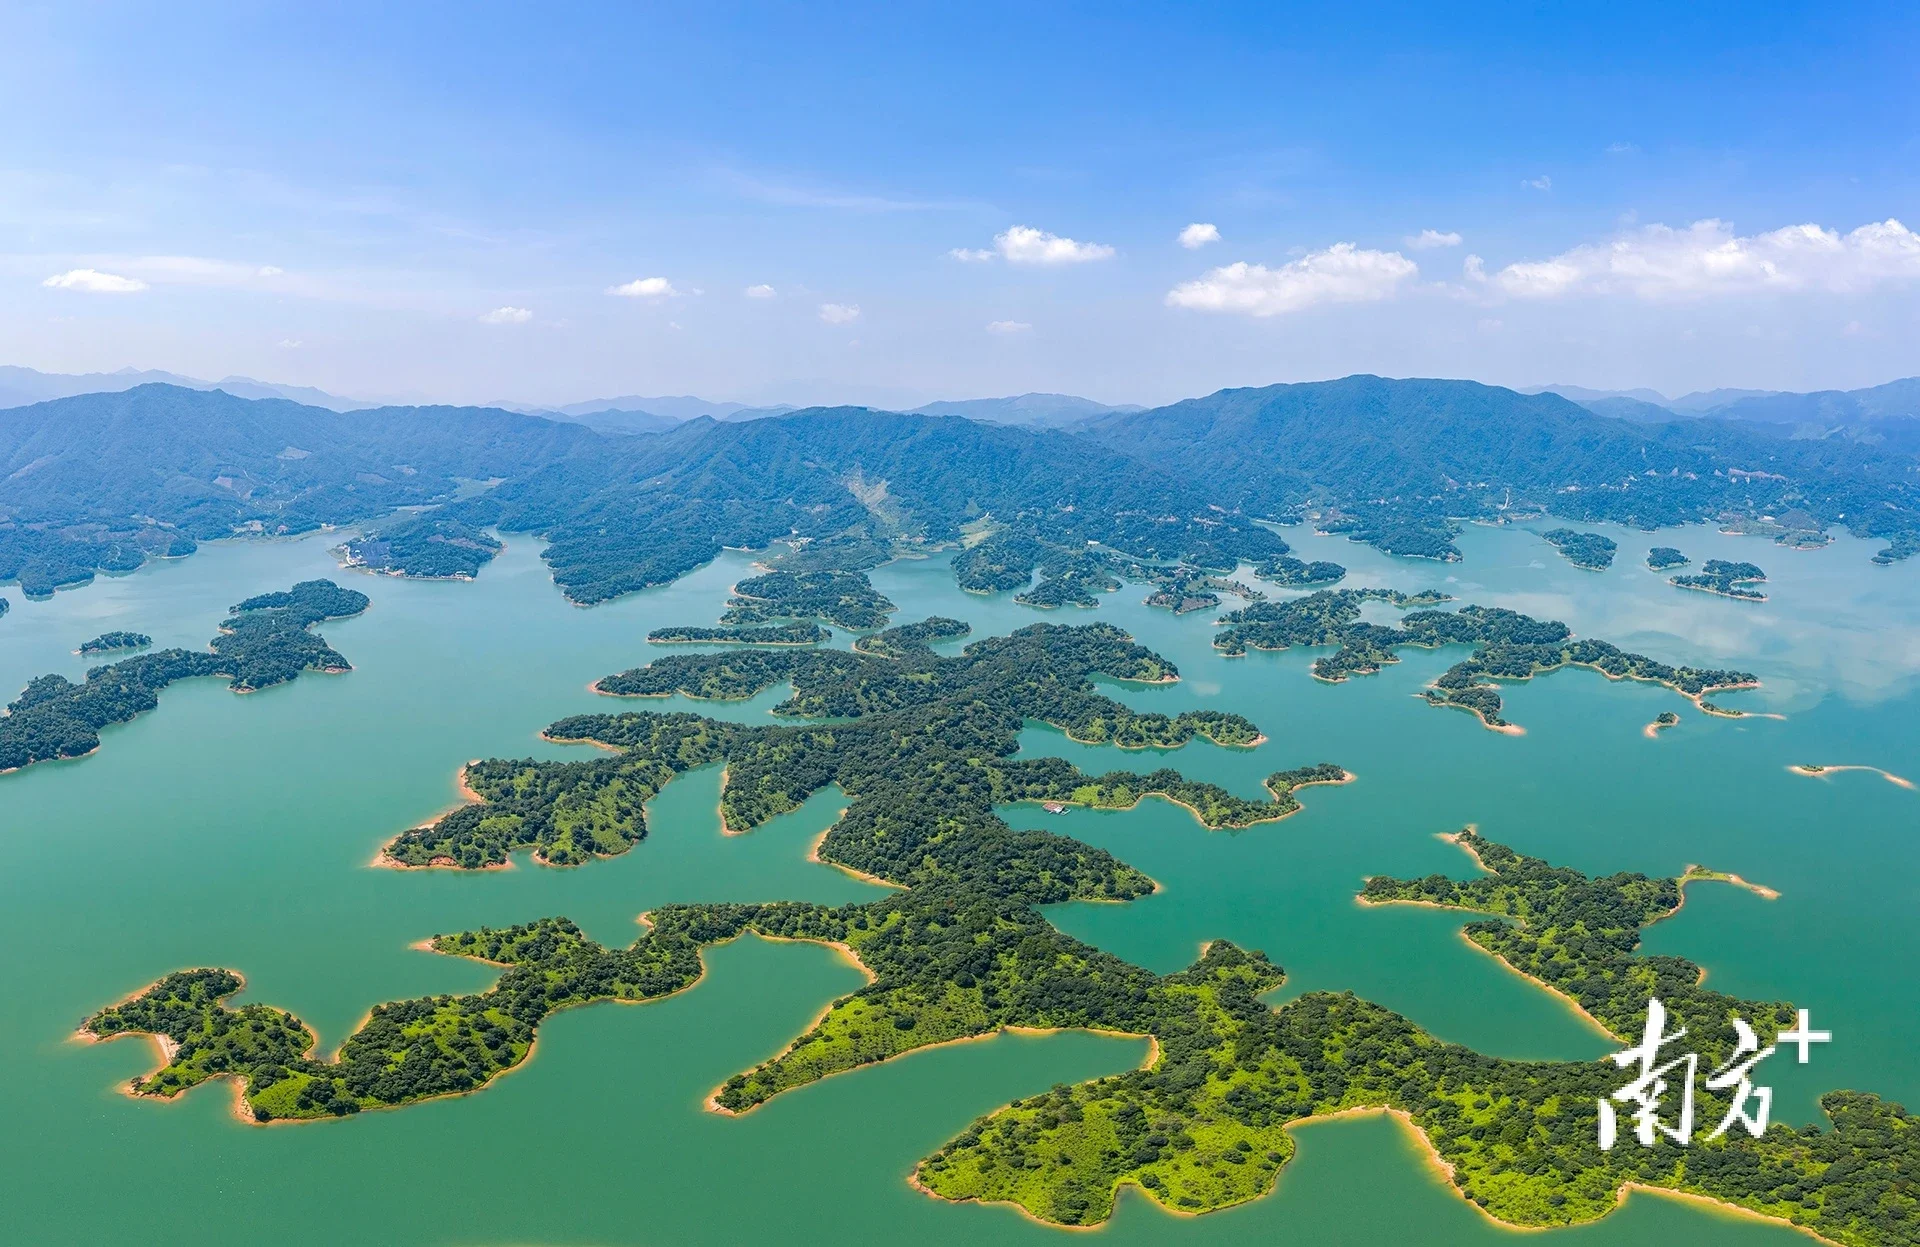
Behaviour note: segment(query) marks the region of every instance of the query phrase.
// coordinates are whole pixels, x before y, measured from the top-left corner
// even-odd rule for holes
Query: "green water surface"
[[[0,1239],[8,1242],[562,1244],[1066,1242],[1007,1208],[952,1205],[917,1194],[904,1181],[917,1159],[1008,1099],[1137,1064],[1143,1042],[1085,1035],[1011,1036],[912,1055],[790,1093],[737,1120],[702,1111],[716,1084],[778,1050],[860,975],[825,948],[747,938],[709,952],[707,978],[659,1004],[577,1008],[544,1023],[534,1059],[478,1094],[322,1123],[261,1128],[235,1122],[224,1083],[168,1103],[132,1100],[117,1089],[156,1061],[144,1039],[84,1046],[69,1039],[83,1015],[175,968],[221,964],[247,975],[246,997],[294,1010],[331,1051],[375,1002],[484,987],[495,970],[408,947],[432,933],[566,913],[605,942],[630,940],[638,913],[669,900],[858,899],[879,891],[805,855],[846,801],[836,789],[745,837],[719,834],[717,769],[677,779],[650,807],[650,839],[625,856],[567,871],[531,866],[472,875],[370,869],[378,844],[454,803],[458,766],[483,755],[583,756],[535,736],[553,718],[612,707],[588,682],[666,651],[643,640],[658,625],[712,622],[751,557],[732,553],[677,583],[586,611],[564,603],[525,537],[468,585],[342,574],[322,538],[226,544],[39,602],[19,598],[0,625],[0,688],[50,670],[81,675],[78,642],[117,627],[200,648],[231,602],[311,576],[332,575],[374,598],[366,615],[321,627],[356,669],[238,698],[214,680],[169,688],[156,711],[106,732],[96,755],[0,777],[0,1031]],[[1515,738],[1417,700],[1418,689],[1465,651],[1415,652],[1380,674],[1331,687],[1309,678],[1310,652],[1218,657],[1211,614],[1150,612],[1130,585],[1094,611],[1043,612],[958,591],[943,559],[895,562],[872,576],[908,619],[954,614],[985,635],[1040,620],[1116,622],[1182,667],[1180,684],[1108,690],[1143,709],[1233,709],[1256,720],[1270,740],[1248,752],[1195,743],[1163,760],[1251,796],[1271,770],[1330,759],[1360,776],[1354,785],[1304,790],[1301,814],[1239,833],[1206,832],[1183,809],[1155,799],[1124,813],[1008,809],[1008,820],[1104,845],[1163,884],[1132,905],[1062,905],[1049,915],[1070,933],[1162,972],[1183,966],[1213,937],[1262,948],[1290,973],[1279,994],[1350,987],[1444,1036],[1502,1056],[1592,1059],[1613,1047],[1564,1005],[1465,943],[1458,914],[1353,902],[1364,876],[1472,869],[1435,835],[1472,822],[1493,839],[1589,871],[1675,872],[1696,861],[1782,890],[1777,902],[1709,883],[1648,936],[1649,949],[1696,958],[1724,991],[1799,1002],[1837,1037],[1806,1066],[1763,1065],[1784,1119],[1814,1120],[1820,1090],[1858,1086],[1920,1106],[1919,794],[1861,772],[1807,780],[1790,763],[1864,763],[1920,777],[1920,568],[1871,566],[1868,542],[1798,553],[1696,527],[1653,536],[1597,525],[1622,544],[1615,569],[1579,571],[1527,529],[1468,529],[1457,565],[1393,559],[1344,541],[1287,531],[1302,557],[1345,562],[1353,585],[1444,589],[1466,600],[1524,610],[1668,660],[1755,669],[1765,686],[1715,700],[1785,718],[1708,719],[1668,691],[1568,670],[1507,690]],[[1114,1243],[1484,1243],[1510,1237],[1453,1194],[1398,1125],[1370,1117],[1310,1126],[1273,1196],[1208,1217],[1176,1218],[1130,1195],[1101,1235]],[[1606,1221],[1540,1238],[1570,1244],[1802,1242],[1799,1234],[1660,1198],[1638,1196]],[[1640,563],[1653,543],[1762,564],[1773,600],[1754,605],[1674,589]],[[1160,763],[1032,726],[1022,746],[1100,770]],[[684,703],[704,713],[764,722],[783,689],[740,703]],[[1683,723],[1652,741],[1640,729],[1669,708]]]

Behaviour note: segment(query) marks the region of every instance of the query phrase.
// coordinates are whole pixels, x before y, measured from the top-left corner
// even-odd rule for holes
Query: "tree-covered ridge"
[[[126,721],[157,706],[159,692],[174,681],[201,676],[226,676],[234,692],[249,692],[290,681],[306,670],[347,671],[351,664],[310,629],[322,621],[359,614],[370,602],[363,594],[343,589],[327,579],[297,583],[290,591],[256,596],[234,606],[205,653],[171,647],[90,669],[83,683],[75,684],[59,674],[46,674],[30,682],[0,720],[0,772],[51,759],[83,756],[98,747],[101,727]]]
[[[1617,543],[1603,535],[1580,531],[1562,527],[1547,531],[1541,535],[1575,566],[1590,570],[1605,570],[1611,566],[1617,550]]]
[[[693,626],[678,626],[655,629],[648,634],[648,641],[654,643],[684,643],[762,645],[815,645],[830,639],[831,633],[811,621],[754,627],[734,626],[705,627]]]
[[[1287,588],[1316,588],[1336,583],[1347,575],[1347,569],[1341,564],[1324,560],[1304,561],[1291,556],[1282,556],[1260,562],[1255,569],[1255,576]]]
[[[1800,515],[1800,532],[1841,524],[1857,535],[1887,541],[1877,560],[1904,559],[1920,549],[1920,484],[1911,447],[1884,447],[1839,428],[1819,437],[1795,437],[1790,427],[1715,418],[1677,418],[1660,425],[1605,419],[1553,394],[1528,395],[1466,381],[1355,376],[1332,381],[1227,390],[1156,409],[1102,417],[1085,426],[1089,438],[1176,474],[1207,481],[1215,504],[1253,516],[1280,519],[1314,508],[1320,527],[1395,553],[1455,559],[1455,521],[1543,514],[1578,523],[1613,522],[1644,529],[1741,517]]]
[[[728,625],[753,625],[788,619],[817,618],[850,630],[882,629],[896,606],[876,590],[863,572],[826,570],[800,572],[775,571],[741,580],[735,587],[721,621]]]
[[[403,514],[377,524],[339,548],[345,566],[413,578],[434,579],[471,579],[504,548],[503,543],[482,529],[438,510],[419,514]]]
[[[1456,611],[1416,610],[1404,615],[1397,627],[1360,622],[1362,604],[1378,600],[1402,608],[1447,599],[1439,594],[1405,595],[1392,590],[1324,590],[1286,601],[1258,603],[1226,615],[1214,646],[1228,654],[1244,654],[1247,649],[1280,650],[1298,646],[1339,646],[1335,653],[1316,659],[1311,670],[1317,678],[1337,683],[1352,675],[1373,673],[1396,660],[1398,647],[1434,648],[1446,644],[1472,644],[1475,652],[1440,675],[1424,694],[1431,703],[1471,710],[1490,728],[1512,727],[1500,714],[1504,703],[1493,681],[1522,680],[1568,665],[1593,667],[1613,678],[1632,678],[1660,683],[1696,699],[1711,691],[1756,686],[1758,677],[1743,671],[1673,666],[1602,641],[1578,639],[1559,621],[1544,621],[1507,609],[1468,605]]]
[[[1689,564],[1692,560],[1677,548],[1666,546],[1650,548],[1646,562],[1649,569],[1657,571],[1667,570]]]
[[[1074,509],[1010,525],[961,550],[951,559],[958,584],[972,593],[1023,590],[1015,601],[1036,607],[1097,606],[1099,594],[1119,589],[1122,578],[1156,582],[1153,604],[1176,609],[1188,600],[1204,605],[1212,590],[1201,584],[1244,560],[1273,562],[1286,557],[1288,545],[1268,529],[1213,508],[1198,516],[1088,511]],[[1027,589],[1037,570],[1042,579]]]
[[[125,649],[134,649],[145,648],[152,644],[152,638],[145,634],[128,631],[110,631],[82,643],[77,652],[83,655],[108,652]]]
[[[278,399],[253,400],[166,385],[143,385],[123,392],[81,395],[9,410],[0,419],[0,580],[16,579],[35,596],[89,580],[96,570],[128,572],[149,558],[190,555],[199,542],[238,534],[287,535],[384,517],[399,507],[427,505],[456,495],[463,482],[517,476],[591,448],[602,440],[581,426],[486,408],[393,407],[342,413]]]
[[[882,632],[865,635],[855,640],[853,647],[857,652],[884,657],[901,658],[930,648],[933,643],[955,640],[970,634],[971,626],[964,621],[949,617],[933,616],[915,623],[895,626]]]
[[[1766,582],[1767,577],[1763,570],[1751,562],[1734,562],[1716,559],[1706,561],[1701,573],[1670,577],[1670,583],[1679,587],[1703,591],[1750,601],[1766,601],[1768,596],[1753,586]]]
[[[935,839],[908,890],[840,908],[798,903],[663,906],[628,949],[604,949],[563,918],[434,938],[435,949],[502,965],[501,979],[485,992],[383,1004],[329,1063],[311,1058],[298,1020],[261,1005],[232,1011],[219,1001],[240,985],[230,971],[188,971],[86,1021],[91,1034],[162,1033],[177,1046],[162,1069],[133,1089],[168,1097],[211,1076],[238,1076],[256,1118],[333,1116],[476,1088],[526,1057],[540,1021],[557,1009],[598,1000],[656,1000],[700,979],[700,948],[746,932],[843,944],[872,976],[775,1058],[729,1079],[713,1095],[716,1107],[743,1112],[784,1091],[919,1048],[1013,1026],[1091,1029],[1152,1036],[1157,1052],[1146,1068],[1047,1092],[986,1115],[919,1165],[915,1181],[943,1198],[1011,1200],[1042,1220],[1077,1226],[1105,1221],[1122,1184],[1180,1211],[1205,1212],[1263,1196],[1294,1152],[1288,1125],[1352,1108],[1397,1110],[1425,1135],[1463,1195],[1506,1223],[1544,1227],[1593,1221],[1613,1211],[1626,1181],[1694,1193],[1803,1225],[1832,1240],[1861,1247],[1920,1243],[1920,1130],[1902,1108],[1858,1092],[1823,1096],[1833,1128],[1774,1126],[1757,1140],[1738,1127],[1715,1139],[1598,1148],[1595,1104],[1626,1080],[1611,1062],[1508,1062],[1435,1039],[1401,1016],[1347,994],[1312,993],[1274,1009],[1259,1001],[1283,976],[1264,956],[1215,941],[1190,969],[1160,977],[1057,931],[1034,907],[1058,898],[1111,895],[1115,862],[1057,837],[1039,835],[1066,849],[1053,874],[967,869],[976,845]],[[1652,991],[1669,1000],[1707,1068],[1732,1051],[1732,1016],[1752,1022],[1763,1043],[1773,1036],[1783,1007],[1705,992],[1691,963],[1636,954],[1640,928],[1677,904],[1677,882],[1624,874],[1594,881],[1472,837],[1464,839],[1496,873],[1485,881],[1368,881],[1367,898],[1453,904],[1510,918],[1468,929],[1519,968],[1571,985],[1633,1032]],[[1732,1102],[1700,1084],[1697,1120],[1716,1122]]]
[[[1368,903],[1419,902],[1495,915],[1498,920],[1476,922],[1465,928],[1468,937],[1524,974],[1567,996],[1618,1039],[1636,1039],[1644,1022],[1648,997],[1658,997],[1675,1017],[1704,1033],[1721,1032],[1736,1013],[1755,1024],[1757,1034],[1770,1035],[1775,1023],[1789,1024],[1794,1016],[1785,1004],[1756,1004],[1704,988],[1701,968],[1683,958],[1637,954],[1642,929],[1678,911],[1683,881],[1626,872],[1597,879],[1523,855],[1482,837],[1470,828],[1450,836],[1487,873],[1462,882],[1438,874],[1417,880],[1370,877],[1361,895]]]
[[[997,802],[1043,800],[1123,807],[1155,792],[1187,804],[1210,826],[1243,825],[1297,809],[1290,779],[1276,781],[1271,802],[1247,802],[1211,785],[1189,783],[1170,770],[1088,777],[1063,762],[1014,760],[1020,730],[1029,720],[1054,724],[1081,741],[1170,748],[1200,736],[1231,747],[1258,743],[1258,728],[1239,715],[1211,711],[1143,715],[1094,690],[1091,677],[1160,681],[1178,676],[1171,665],[1109,625],[1067,628],[1041,624],[973,643],[958,657],[940,657],[928,643],[962,634],[958,620],[932,619],[866,637],[859,652],[793,648],[671,655],[597,682],[600,691],[623,696],[689,695],[738,701],[784,681],[794,689],[777,713],[854,721],[791,726],[741,726],[684,714],[577,715],[549,726],[549,739],[597,741],[619,752],[586,761],[489,760],[468,766],[464,780],[480,801],[399,836],[384,853],[402,866],[498,867],[515,851],[530,848],[543,864],[570,865],[625,851],[645,836],[644,805],[675,773],[724,760],[723,816],[730,830],[747,830],[793,808],[829,783],[838,783],[854,801],[821,847],[825,859],[891,878],[913,877],[928,841],[959,837],[1001,868],[1016,858],[1051,873],[1041,833],[1013,832],[991,810]],[[1119,896],[1151,885],[1117,866],[1108,872]]]

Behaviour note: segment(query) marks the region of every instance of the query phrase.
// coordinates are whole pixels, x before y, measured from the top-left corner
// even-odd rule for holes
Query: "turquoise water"
[[[918,1054],[794,1092],[739,1120],[700,1110],[716,1083],[778,1050],[859,974],[824,948],[745,939],[714,951],[698,987],[657,1005],[580,1008],[546,1023],[533,1061],[479,1094],[336,1122],[258,1129],[233,1121],[223,1085],[165,1104],[129,1100],[116,1087],[154,1063],[145,1040],[82,1047],[67,1038],[84,1014],[176,967],[225,964],[248,976],[247,996],[294,1010],[333,1048],[374,1002],[485,985],[492,969],[408,948],[431,933],[563,912],[605,941],[631,939],[636,914],[668,900],[857,899],[877,890],[804,856],[845,801],[836,791],[745,837],[719,835],[717,770],[676,780],[650,808],[651,838],[626,856],[573,870],[391,873],[366,865],[381,841],[453,804],[458,766],[481,755],[583,756],[535,735],[555,717],[609,707],[586,684],[649,657],[649,628],[712,621],[751,559],[733,553],[672,586],[585,611],[562,601],[524,537],[470,585],[341,574],[320,539],[228,544],[36,603],[19,599],[0,625],[0,687],[85,668],[76,644],[113,627],[200,647],[234,600],[324,574],[371,594],[371,611],[322,629],[357,669],[238,698],[212,680],[167,689],[157,711],[105,732],[97,755],[1,777],[0,1038],[15,1067],[0,1088],[0,1201],[20,1242],[69,1243],[134,1232],[150,1242],[649,1244],[761,1241],[1062,1241],[1007,1209],[945,1205],[905,1185],[912,1162],[1006,1099],[1136,1064],[1141,1042],[1083,1035],[1007,1037]],[[1239,833],[1205,832],[1184,810],[1156,800],[1128,813],[1008,811],[1008,817],[1106,846],[1163,883],[1160,894],[1126,906],[1059,906],[1050,917],[1078,936],[1161,971],[1184,965],[1212,937],[1263,948],[1290,973],[1279,995],[1351,987],[1447,1037],[1507,1056],[1591,1058],[1609,1047],[1563,1004],[1464,943],[1458,915],[1353,902],[1364,876],[1472,869],[1434,835],[1470,823],[1522,850],[1588,870],[1674,873],[1696,861],[1781,889],[1779,901],[1708,883],[1647,944],[1699,960],[1724,990],[1805,1004],[1837,1040],[1805,1067],[1769,1063],[1782,1117],[1810,1120],[1819,1090],[1852,1085],[1920,1104],[1910,1040],[1920,1017],[1920,934],[1914,881],[1920,795],[1861,772],[1807,780],[1785,770],[1793,762],[1864,763],[1920,778],[1920,575],[1871,566],[1867,542],[1802,553],[1692,528],[1655,537],[1602,527],[1623,546],[1614,570],[1581,572],[1528,531],[1469,528],[1458,565],[1392,559],[1340,540],[1287,532],[1302,555],[1347,563],[1350,584],[1445,588],[1464,599],[1519,608],[1666,659],[1753,668],[1765,686],[1718,700],[1785,719],[1708,720],[1668,691],[1568,670],[1508,690],[1508,713],[1528,734],[1506,738],[1414,695],[1460,652],[1414,652],[1381,674],[1330,687],[1308,677],[1309,652],[1218,657],[1210,617],[1148,611],[1130,586],[1093,611],[1042,612],[958,591],[943,560],[894,563],[873,575],[907,620],[938,612],[971,620],[978,635],[1043,619],[1114,621],[1181,665],[1180,684],[1112,690],[1137,707],[1236,709],[1271,738],[1252,752],[1193,744],[1165,760],[1251,796],[1271,770],[1328,759],[1356,772],[1356,784],[1306,790],[1301,814]],[[1485,1242],[1501,1234],[1430,1172],[1401,1128],[1378,1118],[1312,1125],[1273,1197],[1204,1218],[1175,1218],[1128,1197],[1104,1234],[1115,1241]],[[1543,1241],[1785,1243],[1791,1232],[1639,1196],[1608,1220]],[[1774,600],[1757,605],[1675,590],[1639,563],[1650,544],[1761,563]],[[1098,770],[1158,762],[1033,727],[1023,745]],[[687,703],[705,713],[762,722],[783,689],[743,704]],[[1640,729],[1664,708],[1683,723],[1652,741]]]

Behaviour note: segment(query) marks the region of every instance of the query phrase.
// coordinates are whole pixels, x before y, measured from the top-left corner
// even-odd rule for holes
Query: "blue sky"
[[[1910,5],[1512,7],[1167,6],[659,5],[534,13],[528,6],[10,5],[0,15],[0,361],[59,371],[144,367],[305,383],[352,395],[561,402],[622,393],[894,404],[1039,389],[1150,403],[1229,386],[1372,372],[1614,387],[1852,387],[1920,371],[1920,12]]]

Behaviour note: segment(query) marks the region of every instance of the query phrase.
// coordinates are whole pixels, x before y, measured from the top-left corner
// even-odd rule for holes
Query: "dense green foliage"
[[[377,525],[340,547],[347,566],[409,577],[439,579],[471,579],[504,548],[503,543],[481,529],[435,510],[421,514],[405,514]]]
[[[1398,627],[1361,622],[1361,604],[1374,599],[1402,608],[1444,600],[1444,595],[1427,594],[1411,597],[1392,590],[1323,590],[1288,601],[1258,603],[1226,615],[1214,646],[1229,654],[1244,654],[1248,649],[1281,650],[1298,646],[1339,646],[1335,653],[1314,660],[1313,675],[1335,683],[1353,675],[1370,674],[1397,660],[1394,651],[1403,646],[1432,648],[1447,644],[1474,644],[1474,653],[1439,676],[1425,694],[1430,702],[1474,711],[1490,728],[1510,727],[1500,715],[1503,702],[1492,681],[1525,679],[1567,665],[1594,667],[1612,678],[1631,678],[1658,682],[1696,699],[1711,691],[1755,685],[1758,678],[1747,672],[1672,666],[1603,641],[1576,639],[1562,622],[1538,620],[1515,611],[1469,605],[1455,612],[1416,610],[1404,615]]]
[[[82,643],[78,650],[81,655],[109,652],[117,650],[146,648],[152,644],[152,638],[144,634],[128,631],[110,631]]]
[[[1307,562],[1288,555],[1261,562],[1255,569],[1255,576],[1288,588],[1313,588],[1334,584],[1345,577],[1347,569],[1338,563],[1322,560]]]
[[[1673,547],[1661,546],[1650,549],[1646,560],[1648,568],[1657,571],[1668,570],[1686,565],[1692,561],[1681,551]]]
[[[484,408],[380,408],[341,413],[278,399],[253,400],[166,385],[143,385],[119,393],[82,394],[0,413],[0,580],[17,580],[33,595],[89,580],[96,570],[131,571],[148,558],[191,554],[199,541],[240,534],[292,534],[379,517],[398,507],[427,504],[456,495],[462,481],[509,477],[589,450],[602,439],[580,426]]]
[[[927,842],[928,862],[904,893],[836,908],[797,903],[664,906],[628,949],[605,949],[564,918],[435,937],[435,949],[504,967],[488,991],[379,1005],[331,1063],[310,1056],[311,1034],[293,1017],[264,1005],[226,1008],[239,976],[218,969],[178,973],[84,1024],[93,1035],[164,1034],[176,1047],[162,1070],[133,1084],[136,1093],[169,1097],[212,1076],[238,1077],[256,1119],[328,1117],[476,1088],[526,1058],[539,1023],[556,1009],[597,1000],[656,1000],[700,979],[700,947],[747,932],[844,944],[873,976],[773,1059],[725,1081],[713,1098],[725,1110],[746,1111],[783,1091],[925,1046],[1011,1027],[1088,1028],[1153,1036],[1158,1052],[1148,1067],[1023,1099],[981,1119],[918,1166],[917,1181],[945,1198],[1013,1200],[1041,1219],[1069,1225],[1105,1221],[1124,1183],[1175,1209],[1204,1212],[1262,1196],[1293,1153],[1289,1124],[1352,1108],[1402,1111],[1444,1159],[1460,1192],[1505,1222],[1546,1226],[1592,1221],[1613,1210],[1623,1181],[1697,1193],[1802,1224],[1835,1241],[1863,1246],[1920,1243],[1920,1132],[1903,1109],[1858,1092],[1823,1097],[1833,1128],[1775,1126],[1758,1139],[1737,1128],[1716,1139],[1598,1149],[1594,1105],[1624,1081],[1609,1062],[1525,1062],[1494,1059],[1436,1040],[1402,1017],[1346,994],[1312,993],[1274,1009],[1259,1001],[1283,976],[1265,957],[1216,940],[1189,970],[1160,977],[1058,932],[1033,906],[1066,896],[1113,895],[1111,858],[1056,856],[1057,874],[965,871],[972,845],[958,838]],[[1698,986],[1698,966],[1635,953],[1641,928],[1678,905],[1678,883],[1629,874],[1590,880],[1464,833],[1460,838],[1493,873],[1477,881],[1369,879],[1365,899],[1426,901],[1499,916],[1467,928],[1481,946],[1580,1000],[1625,1035],[1635,1035],[1650,995],[1659,993],[1708,1069],[1732,1053],[1732,1018],[1750,1021],[1764,1044],[1790,1015],[1785,1005],[1734,999]],[[1696,1094],[1701,1121],[1714,1121],[1731,1103],[1701,1083]]]
[[[1321,527],[1396,553],[1455,559],[1452,520],[1542,512],[1573,521],[1609,521],[1645,528],[1739,517],[1803,515],[1799,533],[1837,524],[1889,543],[1878,558],[1888,562],[1920,551],[1920,483],[1912,447],[1839,429],[1800,437],[1791,426],[1677,416],[1667,424],[1640,424],[1601,418],[1554,394],[1525,395],[1472,382],[1356,376],[1334,381],[1226,391],[1152,410],[1102,417],[1086,426],[1089,438],[1162,469],[1209,482],[1215,504],[1256,516],[1288,519],[1311,505],[1322,512]]]
[[[830,860],[897,878],[923,850],[918,814],[950,835],[991,844],[1010,859],[1035,854],[1036,833],[1011,832],[991,811],[996,802],[1030,799],[1127,806],[1151,791],[1184,800],[1216,826],[1291,812],[1290,784],[1281,780],[1272,803],[1246,803],[1208,784],[1167,790],[1178,774],[1084,776],[1064,763],[1010,761],[1027,720],[1052,723],[1084,741],[1168,748],[1202,735],[1223,745],[1251,745],[1258,729],[1239,715],[1194,710],[1175,717],[1137,712],[1094,691],[1090,677],[1155,680],[1174,677],[1172,666],[1109,626],[1064,628],[1041,624],[972,644],[958,657],[937,656],[928,644],[963,633],[958,621],[934,619],[865,637],[860,651],[781,649],[673,655],[599,681],[599,690],[618,695],[743,699],[783,681],[793,687],[779,714],[855,719],[816,726],[747,727],[681,714],[584,715],[562,720],[546,730],[553,739],[597,741],[618,748],[619,754],[584,762],[486,761],[468,767],[467,782],[483,800],[400,836],[386,852],[403,865],[497,866],[516,849],[533,848],[541,862],[571,864],[625,850],[645,835],[643,805],[674,773],[724,759],[729,771],[721,807],[729,828],[747,829],[794,808],[829,782],[837,782],[855,801],[822,848]],[[1111,882],[1119,894],[1139,885],[1130,873]]]
[[[1700,573],[1672,577],[1669,582],[1680,587],[1709,592],[1750,601],[1766,601],[1767,595],[1752,586],[1765,582],[1767,576],[1758,566],[1749,562],[1733,562],[1722,560],[1708,560]]]
[[[754,627],[724,626],[714,627],[680,626],[655,629],[646,638],[652,643],[702,643],[760,645],[810,645],[829,640],[831,633],[810,621]]]
[[[1220,571],[1286,556],[1287,544],[1255,519],[1289,522],[1311,515],[1322,528],[1401,554],[1454,560],[1458,521],[1544,514],[1649,527],[1697,520],[1756,525],[1803,545],[1836,524],[1885,541],[1883,563],[1920,551],[1920,481],[1912,442],[1878,436],[1793,437],[1785,427],[1705,418],[1644,425],[1604,419],[1551,394],[1527,396],[1471,383],[1355,377],[1333,382],[1229,391],[1151,411],[1102,416],[1082,435],[843,407],[740,422],[689,421],[655,437],[602,436],[585,427],[488,409],[386,408],[347,413],[154,384],[11,409],[0,420],[0,574],[35,596],[236,533],[289,534],[373,519],[377,526],[348,548],[349,559],[409,575],[471,575],[490,555],[489,527],[542,534],[556,583],[584,604],[672,580],[729,548],[796,542],[779,571],[861,571],[894,554],[946,546],[982,522],[1010,536],[955,568],[965,584],[1019,590],[1045,550],[1104,553],[1122,560]],[[1086,571],[1031,593],[1038,604],[1090,603],[1101,586]],[[426,515],[389,518],[397,507],[430,507]]]
[[[1611,566],[1617,550],[1617,543],[1602,535],[1557,527],[1542,534],[1545,540],[1552,544],[1574,565],[1589,570],[1605,570]]]
[[[316,623],[361,613],[369,599],[325,579],[298,583],[290,591],[256,596],[234,606],[206,653],[170,648],[91,668],[80,685],[53,673],[32,680],[0,719],[0,772],[51,759],[83,756],[99,746],[99,729],[126,721],[158,705],[158,693],[173,681],[202,676],[224,676],[236,692],[249,692],[295,679],[303,670],[349,671],[348,661],[311,630]]]
[[[759,624],[781,619],[818,618],[848,629],[865,630],[885,627],[887,616],[897,607],[874,588],[864,573],[829,570],[800,572],[775,571],[740,581],[721,620],[728,625]]]

